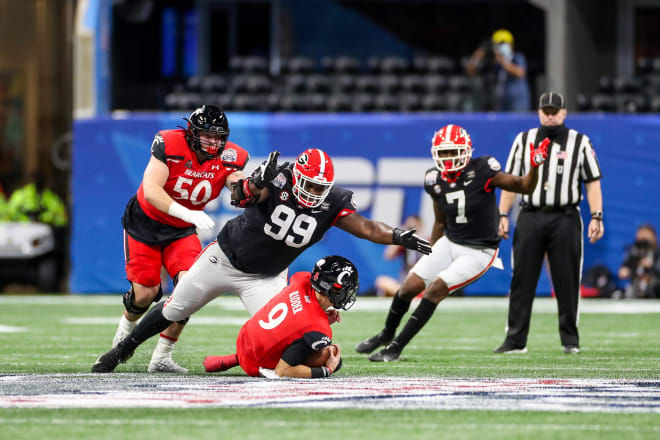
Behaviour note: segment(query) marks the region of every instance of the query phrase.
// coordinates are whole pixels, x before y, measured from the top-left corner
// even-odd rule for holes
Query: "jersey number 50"
[[[297,215],[293,209],[285,205],[277,205],[271,215],[270,222],[266,222],[264,226],[264,233],[276,240],[283,240],[289,247],[299,248],[307,245],[310,241],[317,226],[317,222],[315,218],[303,213]]]

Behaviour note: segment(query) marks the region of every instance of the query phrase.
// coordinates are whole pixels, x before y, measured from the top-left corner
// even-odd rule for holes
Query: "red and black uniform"
[[[148,202],[144,197],[143,184],[141,184],[136,194],[129,201],[121,221],[125,231],[125,256],[127,277],[129,281],[148,286],[157,285],[160,281],[160,268],[163,264],[170,275],[174,276],[181,271],[188,270],[201,250],[201,246],[194,225],[161,211]],[[225,148],[219,157],[201,162],[186,141],[186,131],[178,130],[162,130],[155,136],[151,149],[152,156],[168,165],[169,175],[164,188],[167,194],[178,203],[191,210],[203,210],[207,203],[217,197],[224,186],[228,175],[244,168],[249,158],[248,153],[236,144],[227,141]]]
[[[237,340],[237,354],[240,365],[249,376],[259,376],[259,368],[274,369],[281,358],[291,365],[300,365],[312,350],[320,350],[332,343],[332,333],[326,312],[321,307],[311,286],[309,272],[299,272],[292,276],[289,285],[274,297],[243,325]],[[297,346],[294,351],[289,348]]]

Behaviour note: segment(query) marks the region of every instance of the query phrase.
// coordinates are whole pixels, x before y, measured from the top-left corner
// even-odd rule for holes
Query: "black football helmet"
[[[192,112],[188,119],[184,118],[189,124],[186,131],[188,143],[193,150],[199,152],[205,159],[213,159],[219,156],[225,148],[229,133],[229,128],[227,118],[224,112],[217,107],[212,105],[203,105]],[[204,135],[203,139],[200,137]]]
[[[359,287],[358,271],[354,264],[346,258],[339,256],[328,256],[317,261],[311,275],[311,285],[315,290],[328,297],[331,302],[336,309],[348,310],[355,302]]]

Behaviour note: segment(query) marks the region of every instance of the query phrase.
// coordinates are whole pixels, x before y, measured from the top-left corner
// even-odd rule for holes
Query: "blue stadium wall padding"
[[[515,134],[538,124],[536,115],[490,114],[429,114],[413,115],[379,114],[314,115],[229,113],[231,140],[250,151],[252,158],[246,169],[249,173],[270,150],[279,149],[282,160],[290,159],[306,148],[319,147],[330,153],[336,165],[338,184],[356,191],[360,214],[395,225],[410,214],[421,213],[429,232],[432,220],[430,199],[422,189],[423,171],[433,165],[429,152],[431,136],[435,130],[449,123],[461,124],[471,133],[476,155],[493,155],[504,165]],[[76,293],[121,292],[129,286],[124,273],[121,217],[126,203],[140,185],[154,133],[183,123],[183,114],[151,113],[75,120],[74,127],[73,197],[70,289]],[[606,237],[592,246],[585,241],[584,269],[603,263],[615,272],[621,262],[624,246],[633,240],[636,227],[645,221],[660,227],[660,118],[655,116],[591,115],[570,115],[566,125],[589,134],[602,167]],[[400,261],[383,261],[384,246],[358,239],[333,227],[321,241],[300,256],[290,267],[290,272],[310,270],[315,260],[327,254],[340,254],[354,261],[360,270],[362,291],[368,289],[378,274],[399,275]],[[510,260],[511,240],[502,241],[500,252],[505,270],[492,269],[481,279],[466,289],[468,295],[504,295],[508,291],[511,273]],[[241,213],[229,205],[227,191],[207,209],[220,226],[229,218]],[[538,295],[548,295],[552,289],[544,272],[537,291]],[[582,205],[585,228],[589,218],[585,200]],[[212,233],[201,237],[205,243],[214,238]]]

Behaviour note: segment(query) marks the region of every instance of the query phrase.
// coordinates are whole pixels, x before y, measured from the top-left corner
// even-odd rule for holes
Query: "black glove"
[[[409,249],[415,250],[426,255],[431,254],[431,246],[429,242],[415,234],[416,230],[412,229],[405,230],[398,228],[394,228],[392,234],[392,243],[398,245],[403,246]]]
[[[247,208],[256,204],[259,199],[249,190],[249,182],[251,181],[251,177],[246,179],[241,179],[231,184],[232,194],[231,201],[231,205],[242,208]]]
[[[279,155],[279,151],[272,151],[269,155],[266,161],[262,162],[262,163],[253,173],[251,177],[251,182],[259,189],[263,189],[267,183],[273,180],[278,174],[277,159]]]

